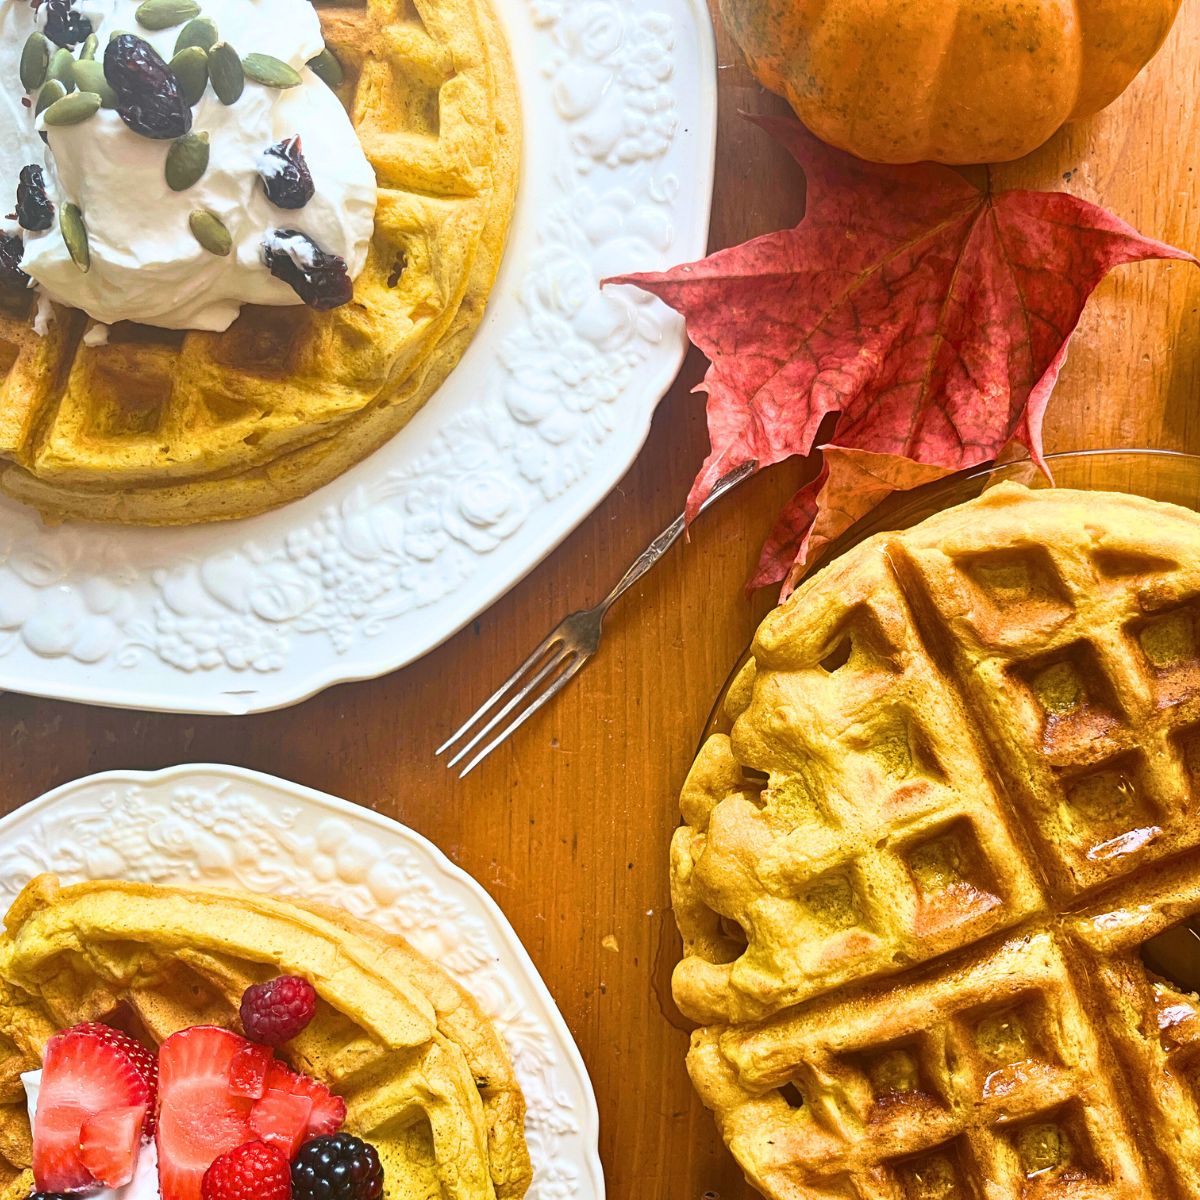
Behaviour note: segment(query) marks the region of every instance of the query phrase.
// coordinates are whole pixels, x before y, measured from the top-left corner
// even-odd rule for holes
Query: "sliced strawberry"
[[[69,1192],[91,1189],[97,1182],[80,1157],[81,1130],[86,1120],[108,1110],[138,1107],[149,1108],[154,1102],[153,1070],[147,1064],[149,1052],[125,1035],[106,1026],[90,1024],[76,1027],[50,1039],[45,1052],[41,1085],[35,1121],[33,1166],[37,1190],[44,1192]]]
[[[143,1133],[148,1105],[111,1109],[88,1118],[81,1127],[79,1151],[82,1163],[95,1179],[109,1188],[123,1187],[133,1179],[142,1145]]]
[[[249,1043],[229,1031],[215,1026],[198,1026],[172,1035],[161,1045],[159,1057],[159,1113],[156,1139],[159,1157],[159,1177],[162,1200],[201,1200],[203,1174],[216,1158],[254,1138],[248,1122],[252,1102],[247,1098],[231,1095],[229,1085],[233,1060]]]
[[[251,1130],[264,1142],[276,1147],[285,1154],[290,1162],[301,1145],[309,1136],[310,1119],[313,1111],[313,1100],[307,1096],[268,1088],[262,1098],[254,1104],[250,1117]]]
[[[248,1044],[236,1054],[231,1065],[229,1089],[233,1095],[256,1100],[261,1098],[266,1090],[266,1075],[274,1056],[273,1050],[267,1045]]]
[[[292,1071],[277,1060],[269,1065],[266,1080],[267,1090],[276,1090],[306,1097],[313,1102],[308,1131],[309,1136],[324,1136],[339,1131],[346,1118],[346,1105],[342,1098],[334,1094],[322,1084],[308,1077]]]

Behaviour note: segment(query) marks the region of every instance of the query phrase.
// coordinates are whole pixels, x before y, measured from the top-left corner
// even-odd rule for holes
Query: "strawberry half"
[[[263,1096],[266,1089],[266,1076],[269,1067],[274,1058],[274,1051],[267,1045],[248,1044],[235,1055],[231,1065],[229,1085],[230,1092],[236,1096],[257,1100]]]
[[[256,1136],[264,1142],[277,1148],[291,1161],[301,1145],[308,1137],[313,1105],[311,1098],[301,1094],[268,1089],[262,1098],[255,1102],[250,1117],[251,1128]]]
[[[249,1043],[227,1030],[213,1026],[199,1026],[174,1034],[161,1045],[159,1057],[159,1113],[156,1139],[159,1157],[159,1178],[162,1200],[201,1200],[202,1181],[206,1170],[220,1156],[254,1138],[249,1123],[252,1100],[231,1094],[229,1085],[232,1061]]]
[[[47,1044],[35,1122],[33,1165],[36,1187],[41,1192],[72,1192],[94,1188],[96,1180],[80,1156],[81,1130],[88,1119],[115,1109],[143,1108],[143,1123],[155,1099],[155,1075],[153,1054],[131,1038],[107,1026],[89,1022],[54,1036]]]
[[[342,1098],[334,1094],[322,1084],[308,1077],[292,1071],[277,1060],[272,1062],[268,1068],[265,1088],[306,1097],[313,1102],[308,1128],[308,1136],[324,1136],[339,1131],[346,1118],[346,1105]]]
[[[81,1127],[79,1149],[81,1161],[94,1179],[110,1188],[121,1188],[133,1179],[142,1145],[143,1135],[148,1106],[140,1105],[131,1107],[111,1109],[87,1119]]]

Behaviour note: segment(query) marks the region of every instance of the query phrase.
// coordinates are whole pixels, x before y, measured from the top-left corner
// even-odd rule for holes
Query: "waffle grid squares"
[[[797,1200],[964,1200],[1200,1198],[1200,1002],[1147,971],[1141,946],[1200,912],[1200,827],[1193,808],[1200,765],[1200,517],[1128,497],[1035,493],[1007,485],[908,533],[873,539],[824,570],[760,630],[754,657],[728,695],[733,737],[714,736],[692,772],[674,858],[676,903],[686,951],[675,978],[677,1003],[705,1026],[694,1035],[688,1069],[749,1178],[769,1196]],[[747,945],[704,970],[696,915],[710,901],[729,902],[707,870],[704,836],[747,775],[789,755],[794,772],[819,756],[816,802],[834,811],[838,836],[858,849],[854,869],[867,880],[891,858],[903,864],[911,882],[948,893],[949,911],[963,914],[972,894],[991,897],[999,911],[961,940],[917,947],[916,956],[864,957],[849,978],[806,975],[807,991],[739,970],[764,931],[749,923]],[[884,728],[904,706],[929,742],[918,795],[955,794],[923,836],[910,836],[903,822],[909,786],[862,771],[851,731]],[[887,685],[875,664],[844,658],[833,693],[818,672],[824,634],[866,606],[886,639]],[[788,855],[785,840],[756,832],[724,853],[742,856],[742,884],[754,874],[745,864]],[[1019,912],[1002,885],[1016,873],[1029,876]],[[942,736],[948,710],[959,720],[957,747]],[[926,689],[924,706],[911,705],[913,677]],[[900,891],[880,889],[879,898],[901,910]],[[787,965],[796,951],[785,942],[771,947]],[[783,1106],[785,1087],[803,1099]]]

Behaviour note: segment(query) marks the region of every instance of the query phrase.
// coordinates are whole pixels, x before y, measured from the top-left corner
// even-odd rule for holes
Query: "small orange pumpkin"
[[[800,119],[821,138],[870,161],[907,162],[928,159],[949,163],[997,162],[1021,157],[1046,142],[1064,123],[1093,114],[1117,99],[1163,43],[1182,0],[720,0],[725,22],[760,82],[788,98]]]

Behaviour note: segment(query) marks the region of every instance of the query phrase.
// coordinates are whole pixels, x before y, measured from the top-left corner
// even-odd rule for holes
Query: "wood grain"
[[[196,719],[94,709],[14,696],[0,697],[0,807],[6,812],[53,786],[89,772],[208,760],[242,764],[333,792],[398,818],[426,834],[487,887],[507,913],[559,1002],[592,1073],[603,1117],[603,1152],[611,1196],[619,1200],[740,1200],[751,1195],[687,1083],[683,1065],[687,1035],[669,999],[669,972],[679,952],[669,910],[667,852],[678,791],[721,683],[771,601],[769,595],[747,598],[742,589],[774,512],[805,475],[804,465],[786,465],[751,483],[697,526],[692,543],[676,551],[633,591],[611,620],[603,650],[572,690],[466,782],[460,784],[433,761],[432,750],[563,614],[598,598],[681,504],[706,448],[702,401],[689,394],[704,366],[694,353],[658,414],[645,452],[615,492],[552,558],[459,636],[416,666],[379,681],[337,688],[294,710],[253,719]],[[1089,309],[1050,413],[1046,440],[1051,449],[1143,445],[1200,451],[1200,270],[1158,264],[1122,270],[1102,288]],[[1165,52],[1112,110],[1064,133],[1028,160],[996,171],[997,184],[1070,189],[1111,208],[1148,234],[1200,249],[1200,121],[1200,1],[1190,0]],[[713,247],[722,246],[795,222],[802,209],[803,180],[785,155],[738,117],[738,110],[781,111],[780,103],[760,92],[722,35],[720,58],[721,127]]]

